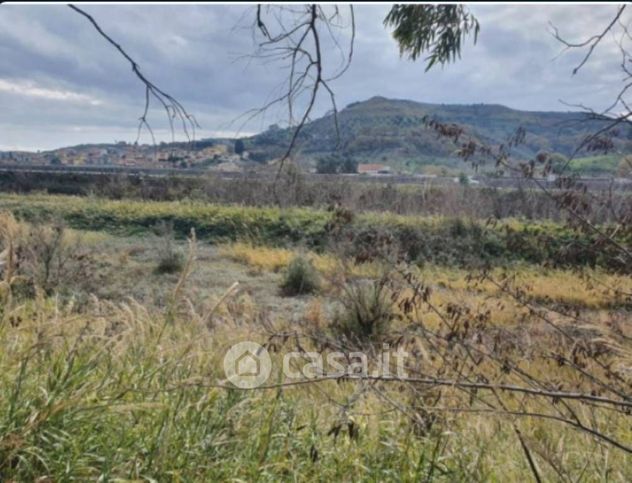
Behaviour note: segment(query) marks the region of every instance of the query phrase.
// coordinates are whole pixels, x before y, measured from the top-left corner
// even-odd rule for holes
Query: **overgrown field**
[[[72,227],[79,229],[104,230],[121,234],[137,234],[146,232],[161,222],[171,223],[176,233],[185,237],[193,227],[200,239],[216,242],[232,240],[247,240],[254,243],[281,246],[301,244],[311,249],[324,250],[328,245],[333,224],[340,223],[352,229],[358,256],[366,258],[377,240],[390,238],[412,262],[430,262],[454,265],[471,266],[520,260],[535,263],[563,266],[602,266],[613,269],[620,268],[611,246],[603,243],[594,233],[574,230],[552,222],[521,221],[509,219],[492,223],[477,219],[400,216],[389,213],[366,213],[356,214],[339,210],[330,211],[293,208],[287,209],[216,205],[198,202],[146,202],[125,200],[117,201],[98,198],[42,195],[16,195],[0,194],[0,209],[6,209],[27,220],[62,219]],[[615,239],[626,246],[632,244],[632,226],[617,231]]]
[[[632,278],[620,267],[601,263],[589,235],[554,224],[509,220],[497,225],[468,220],[298,209],[250,208],[187,202],[139,202],[38,195],[0,195],[0,207],[30,222],[22,222],[3,212],[0,222],[0,481],[531,481],[632,481]],[[281,371],[284,354],[298,352],[297,367],[309,360],[309,353],[365,353],[371,371],[379,367],[378,353],[386,346],[406,350],[406,377],[396,379],[339,377],[291,380]],[[232,344],[248,339],[268,348],[274,368],[263,389],[244,390],[233,387],[224,374],[223,357]],[[182,239],[194,227],[197,238]]]
[[[274,205],[302,207],[320,209],[335,205],[341,205],[356,212],[369,211],[418,216],[456,216],[503,219],[508,218],[544,219],[560,222],[566,215],[556,199],[535,188],[532,182],[519,183],[513,189],[470,186],[450,182],[446,185],[429,180],[411,184],[398,184],[374,178],[352,179],[335,175],[322,175],[306,177],[294,168],[288,168],[288,173],[278,181],[255,174],[244,174],[233,179],[226,179],[212,174],[192,176],[178,175],[163,177],[67,173],[40,173],[0,172],[0,191],[19,194],[39,193],[80,196],[95,196],[110,199],[132,199],[142,201],[175,201],[188,199],[206,203],[233,204],[259,207]],[[610,191],[610,186],[599,183],[594,187],[589,184],[590,192],[581,197],[589,210],[582,210],[591,222],[602,223],[617,219],[617,214],[632,209],[632,197],[626,189]],[[565,192],[561,189],[554,194],[559,198]],[[560,187],[567,186],[567,182],[560,181]]]

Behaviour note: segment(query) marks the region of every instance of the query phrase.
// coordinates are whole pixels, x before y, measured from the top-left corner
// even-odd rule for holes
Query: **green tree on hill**
[[[358,165],[357,160],[352,157],[347,155],[344,158],[340,166],[340,172],[342,173],[353,174],[357,173]]]
[[[561,174],[564,168],[568,162],[568,158],[560,153],[554,152],[549,157],[549,161],[551,168],[552,173],[557,174]]]
[[[329,156],[324,156],[317,159],[316,172],[320,174],[337,174],[339,165],[338,160],[334,155],[327,155]]]
[[[347,154],[343,155],[339,154],[332,154],[318,158],[316,166],[316,172],[320,174],[334,174],[341,173],[350,174],[357,173],[358,162],[354,158]]]

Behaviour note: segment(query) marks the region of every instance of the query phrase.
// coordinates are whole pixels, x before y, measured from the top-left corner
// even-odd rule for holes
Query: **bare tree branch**
[[[275,188],[286,162],[293,154],[305,126],[309,121],[316,106],[320,93],[324,91],[332,107],[333,118],[338,146],[340,142],[340,131],[335,93],[330,83],[339,78],[346,72],[352,62],[355,37],[355,18],[353,6],[348,7],[349,25],[342,24],[342,14],[338,6],[333,6],[333,11],[328,14],[322,6],[315,4],[293,7],[257,5],[253,30],[264,39],[258,43],[258,49],[254,56],[274,62],[282,62],[288,70],[288,75],[279,94],[260,108],[249,112],[246,123],[278,104],[287,105],[288,123],[291,133],[283,153],[278,160]],[[342,65],[331,71],[322,50],[331,44],[340,53],[343,59]],[[340,44],[336,34],[345,32],[349,34],[349,44],[346,50]]]
[[[614,26],[619,20],[624,10],[626,9],[627,5],[621,5],[616,14],[608,25],[604,29],[601,33],[592,36],[584,41],[572,43],[566,40],[561,37],[557,28],[551,23],[552,32],[555,38],[566,46],[566,50],[572,48],[579,48],[588,47],[588,50],[579,64],[573,69],[572,74],[574,75],[584,66],[591,56],[596,48],[605,36]]]
[[[143,113],[139,119],[137,142],[139,140],[143,127],[148,130],[152,138],[152,142],[156,144],[154,133],[148,122],[147,118],[151,100],[152,97],[158,101],[165,110],[169,123],[172,138],[175,142],[175,136],[174,121],[179,121],[186,136],[188,141],[195,141],[195,130],[199,125],[193,115],[189,113],[179,101],[158,87],[152,82],[141,72],[139,64],[125,51],[121,45],[114,40],[105,32],[94,18],[83,10],[69,3],[69,8],[87,19],[102,37],[108,41],[130,64],[133,72],[136,76],[145,86],[145,101]]]

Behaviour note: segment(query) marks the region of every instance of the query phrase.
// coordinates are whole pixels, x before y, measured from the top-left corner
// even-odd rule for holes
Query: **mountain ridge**
[[[351,102],[337,113],[341,133],[338,138],[332,112],[306,124],[299,135],[294,156],[304,167],[312,168],[319,158],[339,153],[353,157],[360,163],[377,163],[386,164],[398,171],[435,173],[460,171],[467,168],[456,154],[458,147],[453,141],[438,136],[436,131],[427,126],[427,119],[460,126],[464,132],[462,140],[469,139],[493,147],[506,142],[520,126],[526,130],[525,142],[514,148],[513,156],[522,160],[532,159],[541,150],[562,157],[568,156],[585,137],[603,125],[603,121],[592,119],[586,112],[568,111],[525,111],[498,104],[441,104],[389,98],[377,95],[363,101]],[[12,161],[36,163],[87,164],[136,164],[185,167],[196,166],[214,167],[241,159],[233,154],[235,140],[223,138],[206,138],[189,145],[185,143],[161,143],[155,147],[148,145],[137,146],[126,143],[88,143],[35,153],[19,152],[0,152],[0,162]],[[273,125],[265,131],[242,139],[248,160],[263,164],[278,159],[285,154],[293,131]],[[613,151],[607,156],[594,156],[594,152],[582,154],[589,161],[577,163],[585,173],[614,173],[623,155],[632,154],[632,129],[628,123],[620,129],[612,144]]]
[[[334,149],[337,140],[332,113],[328,114],[305,125],[299,137],[296,158],[307,164],[319,157],[338,151],[360,158],[361,162],[381,162],[412,168],[430,165],[458,166],[462,161],[454,154],[458,146],[438,137],[436,132],[428,128],[425,121],[430,118],[440,122],[457,124],[463,128],[466,136],[486,145],[498,145],[504,143],[521,127],[526,130],[525,142],[516,148],[514,153],[518,158],[529,159],[541,151],[569,156],[587,135],[596,131],[603,123],[584,112],[568,111],[524,111],[497,104],[436,104],[405,99],[391,99],[381,96],[374,96],[364,101],[352,102],[338,113],[341,141],[338,149]],[[256,159],[266,160],[281,156],[290,136],[290,131],[273,126],[266,131],[247,138],[247,147]],[[614,150],[619,155],[632,154],[632,130],[629,125],[621,129],[618,137],[614,138]]]

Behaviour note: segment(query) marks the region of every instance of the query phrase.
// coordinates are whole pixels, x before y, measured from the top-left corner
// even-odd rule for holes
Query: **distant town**
[[[217,172],[240,172],[264,167],[270,163],[250,160],[250,153],[242,148],[238,140],[228,139],[210,139],[184,143],[160,143],[155,145],[128,143],[123,141],[110,144],[88,144],[37,152],[19,151],[10,151],[0,152],[0,164],[5,165],[18,164],[32,166],[41,166],[45,165],[65,167],[113,167],[173,169],[206,169]],[[385,164],[368,163],[356,165],[356,174],[373,176],[395,174],[391,167]]]
[[[237,155],[234,151],[234,140],[201,140],[188,143],[161,143],[154,145],[128,143],[123,141],[111,144],[88,144],[36,152],[16,151],[0,152],[0,161],[4,164],[21,163],[35,165],[96,166],[107,166],[167,168],[200,168],[207,167],[221,171],[241,171],[241,164],[248,161],[248,153],[244,152]]]

